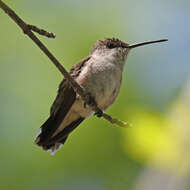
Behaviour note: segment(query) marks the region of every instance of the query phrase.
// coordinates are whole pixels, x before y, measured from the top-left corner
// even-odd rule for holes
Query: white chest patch
[[[122,73],[121,69],[114,63],[111,62],[111,60],[104,58],[106,59],[97,59],[93,61],[95,62],[91,61],[84,69],[85,74],[87,74],[86,84],[84,86],[86,90],[92,94],[96,101],[99,107],[104,110],[108,108],[114,101],[118,95],[121,83]],[[84,77],[84,73],[81,73]]]

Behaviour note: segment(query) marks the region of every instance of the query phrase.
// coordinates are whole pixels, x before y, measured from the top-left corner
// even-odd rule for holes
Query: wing
[[[36,140],[36,144],[40,145],[40,146],[49,141],[54,133],[58,128],[64,119],[66,115],[70,109],[76,98],[76,94],[72,88],[66,80],[63,80],[60,86],[59,91],[60,91],[57,96],[55,100],[51,109],[51,113],[49,117],[45,123],[41,126],[41,132],[39,136],[38,136]]]
[[[68,102],[67,103],[67,98],[65,96],[66,92],[68,92],[72,94],[70,95],[74,95],[75,92],[71,90],[72,88],[69,83],[68,83],[66,79],[62,79],[64,80],[60,83],[57,96],[51,108],[50,113],[51,115],[55,115],[57,111],[60,107],[64,107]],[[75,79],[79,76],[80,73],[82,68],[87,62],[90,58],[90,56],[88,56],[88,57],[82,60],[72,67],[70,71],[70,75]],[[76,97],[76,94],[75,95]]]
[[[60,83],[57,96],[50,110],[50,116],[46,122],[41,126],[41,132],[39,136],[37,138],[35,142],[37,145],[41,146],[45,149],[49,149],[54,150],[58,143],[62,145],[65,141],[69,133],[73,130],[82,122],[83,118],[80,118],[75,121],[74,121],[69,125],[67,126],[54,137],[52,136],[59,127],[62,122],[76,99],[76,94],[75,92],[66,79],[62,79],[64,80]],[[79,76],[81,69],[90,58],[91,57],[86,57],[88,58],[84,59],[72,67],[70,71],[70,75],[75,79]],[[59,140],[62,139],[62,141]]]

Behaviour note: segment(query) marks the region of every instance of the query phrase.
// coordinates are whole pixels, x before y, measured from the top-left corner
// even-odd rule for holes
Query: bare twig
[[[95,102],[91,103],[92,98],[89,93],[86,93],[82,87],[76,82],[64,68],[56,58],[47,48],[34,34],[28,24],[27,24],[11,9],[3,2],[0,0],[0,8],[4,10],[6,14],[8,14],[16,23],[30,39],[32,39],[35,44],[43,51],[58,69],[70,83],[71,87],[72,86],[76,93],[77,93],[80,95],[84,102],[91,106],[92,110],[96,113],[100,113],[102,112],[100,108],[98,108]],[[112,117],[105,113],[103,113],[102,116],[103,118],[112,123],[122,127],[127,127],[128,125],[127,123],[119,121],[120,120],[114,119]]]
[[[115,124],[121,127],[127,127],[131,126],[131,124],[127,122],[121,121],[115,118],[112,118],[110,115],[103,113],[102,116],[103,117],[107,120],[113,124]]]
[[[35,32],[36,32],[41,35],[45,36],[49,38],[55,38],[56,36],[54,33],[50,32],[47,31],[43,29],[39,29],[39,28],[33,25],[27,25],[29,29]]]

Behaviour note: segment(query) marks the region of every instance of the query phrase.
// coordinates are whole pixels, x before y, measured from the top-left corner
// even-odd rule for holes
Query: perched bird
[[[70,74],[85,90],[87,92],[91,94],[98,106],[103,111],[113,104],[115,100],[119,93],[120,88],[122,79],[122,74],[125,62],[128,54],[131,49],[140,46],[152,43],[162,42],[167,40],[160,40],[147,42],[131,45],[125,43],[118,39],[112,38],[105,38],[105,39],[97,41],[97,43],[93,46],[91,51],[87,58],[82,60],[71,68]],[[49,117],[45,123],[41,127],[35,142],[39,146],[40,146],[45,150],[55,153],[65,142],[72,131],[86,118],[90,116],[93,112],[90,106],[86,105],[79,95],[74,91],[67,80],[63,78],[63,80],[59,86],[58,94],[51,108]]]

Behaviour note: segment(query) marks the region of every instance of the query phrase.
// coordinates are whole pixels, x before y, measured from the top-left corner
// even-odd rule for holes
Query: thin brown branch
[[[3,2],[0,0],[0,8],[4,10],[6,14],[8,14],[31,40],[40,48],[53,63],[64,76],[70,83],[71,87],[72,86],[76,93],[78,93],[82,98],[84,102],[91,106],[92,110],[96,113],[100,113],[102,112],[101,109],[99,109],[94,101],[93,100],[93,104],[91,103],[92,98],[89,93],[86,93],[82,87],[76,82],[64,68],[56,58],[47,48],[34,34],[31,30],[31,29],[18,15]],[[105,119],[110,122],[122,127],[127,127],[128,125],[127,123],[119,121],[120,120],[114,119],[112,117],[105,113],[103,113],[102,116]]]
[[[128,127],[132,125],[130,123],[121,121],[115,118],[113,118],[109,115],[105,113],[103,113],[102,117],[103,117],[107,120],[113,124],[115,124],[121,127]]]
[[[55,38],[56,36],[54,33],[46,31],[47,30],[41,29],[33,25],[28,25],[30,24],[27,25],[29,29],[41,35],[45,36],[49,38]]]

